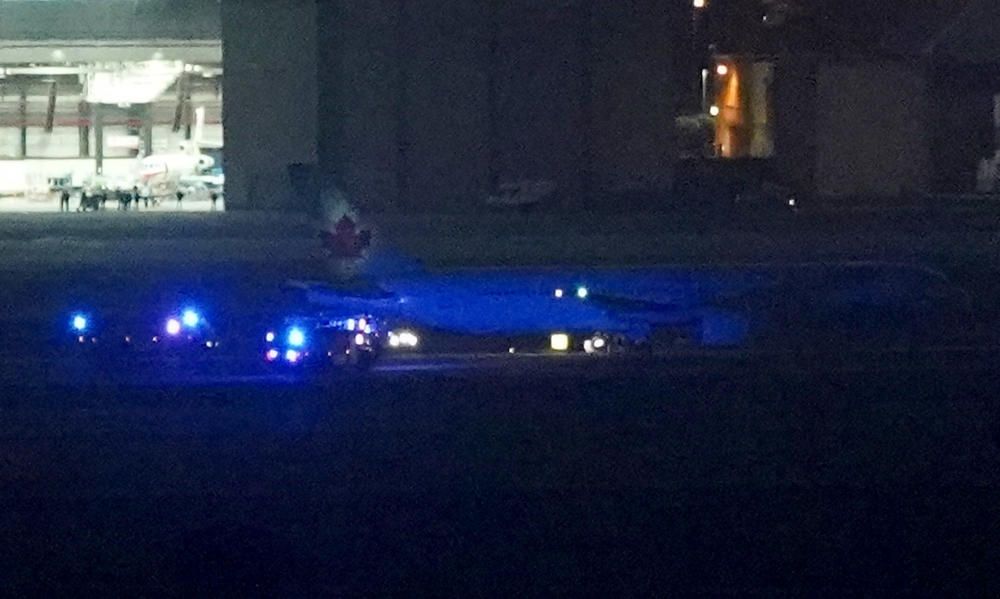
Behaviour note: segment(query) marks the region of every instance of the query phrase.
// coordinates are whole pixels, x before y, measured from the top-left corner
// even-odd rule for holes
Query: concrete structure
[[[300,176],[312,176],[318,162],[317,85],[316,0],[255,0],[249,3],[236,0],[222,2],[222,23],[224,68],[232,70],[226,76],[223,117],[226,152],[226,192],[228,209],[305,209],[314,202],[315,190],[304,190],[294,187],[289,168],[299,164],[307,167]]]
[[[673,154],[673,120],[676,98],[671,49],[684,29],[685,7],[655,0],[615,3],[578,0],[563,3],[402,0],[331,1],[263,0],[253,3],[225,0],[222,11],[227,83],[225,112],[229,207],[271,207],[309,203],[320,187],[337,186],[354,202],[373,208],[479,210],[489,192],[500,183],[528,178],[554,180],[566,205],[581,204],[605,195],[633,191],[661,191],[669,186]]]

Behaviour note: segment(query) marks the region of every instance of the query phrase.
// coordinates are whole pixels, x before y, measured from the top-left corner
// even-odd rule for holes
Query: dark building
[[[789,1],[717,0],[712,3],[707,25],[714,55],[708,66],[715,126],[715,157],[751,161],[753,171],[799,190],[831,197],[895,196],[912,192],[960,193],[982,188],[983,161],[994,157],[1000,114],[1000,6],[995,0],[917,1]]]
[[[373,208],[477,210],[491,191],[505,182],[537,180],[554,182],[558,201],[579,206],[627,194],[655,194],[669,188],[674,157],[673,123],[679,88],[676,48],[685,43],[690,7],[684,3],[643,0],[620,2],[573,0],[562,2],[513,1],[343,0],[262,0],[251,3],[225,0],[222,15],[227,86],[225,113],[229,208],[288,207],[290,195],[307,205],[318,190],[335,186],[354,202]]]

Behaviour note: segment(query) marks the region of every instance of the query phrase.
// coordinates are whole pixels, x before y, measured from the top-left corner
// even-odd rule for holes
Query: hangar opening
[[[65,194],[70,195],[68,209],[129,209],[203,211],[224,209],[223,135],[222,124],[223,72],[218,2],[167,2],[160,0],[115,0],[100,3],[26,0],[0,4],[0,211],[53,212],[65,209]]]

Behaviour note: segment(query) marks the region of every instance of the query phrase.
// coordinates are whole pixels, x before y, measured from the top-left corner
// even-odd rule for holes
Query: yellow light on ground
[[[726,76],[729,72],[729,67],[724,64],[718,64],[716,68],[716,73],[720,76]]]
[[[551,335],[550,340],[550,346],[553,351],[569,351],[570,341],[568,334],[562,333],[556,333]]]
[[[716,105],[712,105],[709,109],[709,114],[714,117],[719,115],[720,114],[720,110],[718,106]]]

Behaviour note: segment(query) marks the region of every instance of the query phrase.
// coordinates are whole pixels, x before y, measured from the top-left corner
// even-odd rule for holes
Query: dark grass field
[[[530,359],[514,368],[400,370],[341,377],[323,386],[257,379],[130,386],[111,381],[66,385],[29,364],[42,337],[81,297],[126,318],[148,318],[149,309],[193,294],[229,331],[254,328],[277,307],[276,285],[285,277],[313,274],[309,223],[275,216],[212,215],[147,218],[143,215],[75,215],[54,218],[17,216],[0,225],[3,368],[0,395],[0,594],[271,595],[360,594],[720,594],[997,594],[1000,551],[1000,463],[995,355],[988,344],[964,352],[840,355],[835,352],[679,362],[671,357],[577,365]],[[417,248],[432,266],[461,265],[453,248],[463,247],[467,264],[621,263],[798,259],[906,259],[944,269],[973,295],[980,330],[992,330],[1000,300],[992,229],[987,215],[930,233],[928,223],[905,221],[894,227],[774,224],[750,231],[699,232],[694,225],[657,228],[654,220],[618,219],[588,238],[581,224],[554,236],[556,216],[500,216],[482,225],[458,217],[387,220],[383,230],[403,229],[401,245]]]

